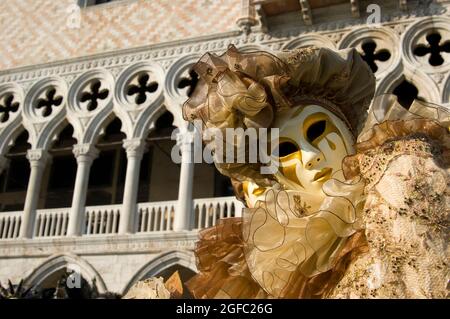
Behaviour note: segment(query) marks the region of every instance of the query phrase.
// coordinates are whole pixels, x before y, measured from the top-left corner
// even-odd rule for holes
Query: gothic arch
[[[397,34],[388,27],[378,27],[364,26],[350,31],[343,37],[339,44],[339,49],[344,49],[353,47],[356,48],[359,53],[364,54],[363,47],[365,43],[373,42],[375,45],[373,53],[375,54],[378,50],[383,50],[389,52],[389,58],[383,62],[378,59],[376,64],[379,69],[374,73],[377,79],[383,78],[398,69],[399,65],[401,62],[401,53],[398,47],[399,38]]]
[[[74,128],[74,136],[77,140],[79,144],[87,144],[94,143],[97,136],[106,121],[112,117],[114,88],[114,79],[112,75],[108,70],[100,69],[96,69],[84,73],[77,78],[70,87],[68,95],[67,112],[67,117],[70,123]],[[100,83],[98,90],[108,90],[108,95],[102,100],[96,100],[98,104],[95,109],[91,110],[81,102],[82,93],[91,90],[93,86],[89,87],[95,81]]]
[[[180,89],[178,86],[180,80],[184,77],[188,77],[190,68],[198,61],[202,54],[195,53],[193,54],[185,55],[176,61],[171,65],[166,73],[164,85],[165,106],[168,111],[171,112],[174,117],[174,126],[178,127],[182,127],[186,126],[186,123],[182,117],[181,106],[187,98],[185,89]]]
[[[444,72],[450,70],[450,59],[448,59],[441,65],[437,68],[429,64],[426,56],[417,56],[414,52],[414,48],[416,48],[418,44],[424,44],[426,36],[432,32],[438,32],[445,40],[450,34],[449,27],[450,21],[450,17],[440,16],[430,16],[419,20],[409,25],[403,33],[401,38],[400,45],[403,55],[403,61],[412,68],[420,69],[424,72],[429,73]]]
[[[83,131],[83,134],[79,141],[77,137],[78,144],[96,144],[100,136],[112,120],[116,117],[121,121],[122,125],[121,131],[125,133],[124,128],[124,123],[123,119],[116,114],[113,110],[109,110],[109,112],[101,113],[102,116],[96,117],[94,121],[90,123],[88,127]]]
[[[14,143],[16,139],[22,132],[27,131],[29,135],[29,132],[20,122],[16,124],[18,125],[10,126],[9,126],[0,131],[0,156],[4,156],[8,151],[9,149]]]
[[[79,269],[83,277],[91,284],[95,278],[97,287],[99,293],[105,293],[107,290],[106,286],[103,280],[97,271],[86,261],[80,257],[76,255],[72,254],[57,254],[50,257],[46,260],[39,266],[34,269],[31,273],[24,281],[24,287],[33,287],[43,282],[47,277],[53,273],[65,268],[69,265],[76,265]]]
[[[415,85],[419,91],[421,97],[422,97],[428,102],[436,103],[440,103],[441,98],[439,88],[430,76],[424,73],[417,69],[410,69],[409,67],[405,67],[401,69],[398,69],[381,80],[377,87],[376,94],[392,93],[395,88],[401,81],[405,79]]]
[[[163,68],[159,64],[147,61],[134,64],[123,70],[119,75],[116,81],[114,93],[114,111],[123,123],[123,131],[126,135],[128,139],[139,138],[143,138],[148,131],[148,127],[155,116],[164,104],[164,90],[165,76]],[[157,86],[150,96],[141,103],[133,101],[133,98],[127,94],[128,90],[130,84],[136,82],[144,74],[148,76],[145,85],[152,84],[149,82],[156,82]]]
[[[27,93],[24,100],[23,111],[23,123],[30,135],[30,144],[32,145],[32,149],[46,149],[51,140],[52,137],[50,133],[56,130],[64,119],[66,114],[68,85],[65,80],[60,77],[54,76],[52,77],[42,79],[35,83]],[[51,112],[46,115],[42,113],[42,108],[38,109],[34,106],[40,98],[50,90],[54,90],[54,97],[62,97],[61,103],[55,110],[55,106],[49,106]],[[46,97],[50,100],[50,97]]]
[[[164,101],[160,101],[155,103],[150,107],[145,110],[145,115],[140,118],[135,124],[133,128],[133,133],[131,138],[138,138],[142,139],[146,137],[149,133],[151,129],[156,121],[166,110],[173,114],[165,105]]]
[[[128,290],[138,281],[147,276],[155,276],[159,273],[168,268],[174,265],[180,265],[189,269],[193,271],[193,272],[197,272],[197,267],[195,261],[195,254],[191,251],[184,251],[179,250],[163,253],[157,256],[151,261],[147,263],[142,267],[138,271],[131,279],[126,285],[122,291],[122,294],[125,295]]]
[[[37,140],[35,149],[39,149],[48,150],[50,147],[52,143],[57,137],[60,132],[68,122],[67,121],[65,117],[61,117],[56,120],[50,124],[44,127]]]
[[[12,107],[14,103],[17,107],[14,111],[13,108],[9,109],[5,112],[5,109],[3,109],[3,116],[0,122],[0,135],[5,135],[4,132],[14,130],[21,126],[23,109],[24,107],[24,93],[22,88],[18,84],[14,83],[7,83],[5,84],[0,84],[0,99],[6,98],[6,96],[10,96],[9,106]]]

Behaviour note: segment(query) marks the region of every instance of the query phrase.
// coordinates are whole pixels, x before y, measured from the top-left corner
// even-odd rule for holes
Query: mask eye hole
[[[325,120],[322,120],[318,121],[309,126],[306,132],[306,136],[309,142],[311,143],[319,137],[325,132],[326,126],[326,122]]]
[[[284,157],[289,155],[298,151],[298,148],[293,142],[289,141],[282,141],[278,146],[278,156],[280,157]]]

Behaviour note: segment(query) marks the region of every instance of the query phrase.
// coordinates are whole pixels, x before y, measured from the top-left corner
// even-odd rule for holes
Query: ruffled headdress
[[[356,138],[367,115],[367,111],[375,89],[375,79],[370,69],[353,48],[337,52],[326,48],[309,47],[281,53],[276,56],[264,51],[246,53],[238,51],[232,44],[225,53],[220,56],[207,52],[192,68],[199,76],[199,81],[195,90],[183,106],[183,117],[189,121],[200,119],[205,127],[223,130],[227,128],[270,128],[278,110],[296,106],[301,103],[310,102],[316,103],[327,108],[340,117],[349,127]],[[215,163],[220,172],[236,180],[252,180],[261,185],[271,185],[273,177],[260,175],[260,164],[242,163]]]

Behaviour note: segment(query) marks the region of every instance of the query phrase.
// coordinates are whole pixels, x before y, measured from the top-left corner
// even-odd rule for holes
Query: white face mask
[[[280,167],[276,177],[280,183],[288,189],[305,191],[309,193],[322,192],[322,184],[332,177],[342,177],[341,164],[345,156],[354,153],[353,145],[354,139],[349,129],[342,120],[322,106],[316,105],[307,105],[294,108],[278,113],[273,126],[279,128],[279,145],[273,149],[278,151],[278,158]]]

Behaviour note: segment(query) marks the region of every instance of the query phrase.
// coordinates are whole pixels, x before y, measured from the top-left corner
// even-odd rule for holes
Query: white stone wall
[[[174,265],[181,265],[196,272],[196,265],[193,250],[197,235],[197,231],[182,233],[139,235],[133,235],[117,237],[83,238],[74,239],[66,238],[42,240],[31,240],[8,242],[0,241],[0,282],[5,285],[8,279],[15,283],[23,279],[26,286],[32,286],[37,284],[52,273],[63,267],[74,265],[79,268],[83,277],[90,282],[95,278],[100,292],[109,291],[123,294],[133,283],[147,275],[155,275],[167,268]]]

